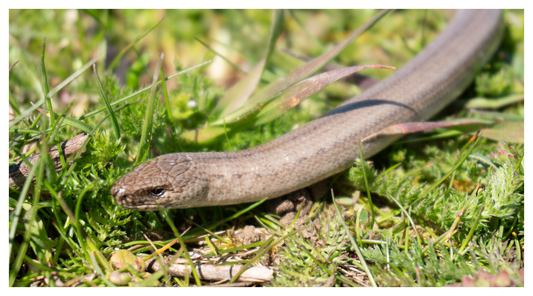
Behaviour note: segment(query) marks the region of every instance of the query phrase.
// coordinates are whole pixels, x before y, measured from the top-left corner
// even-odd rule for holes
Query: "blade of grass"
[[[100,54],[77,71],[66,79],[47,94],[48,99],[67,85],[81,75],[84,71],[95,63],[99,58],[103,56],[103,54]],[[23,120],[28,118],[29,115],[38,108],[44,103],[45,103],[45,99],[41,99],[19,115],[11,121],[10,120],[9,127],[11,128]],[[102,111],[106,109],[103,107]]]
[[[417,205],[420,200],[422,199],[430,192],[438,186],[448,178],[453,172],[457,170],[471,153],[476,146],[479,141],[479,134],[478,132],[469,142],[465,147],[463,147],[462,152],[467,149],[468,146],[471,146],[467,153],[463,153],[463,154],[459,160],[450,171],[441,178],[441,179],[434,183],[428,188],[423,192],[422,192],[418,198],[414,200],[411,204],[413,206]],[[473,142],[472,139],[476,139]]]
[[[338,218],[341,222],[343,226],[347,236],[349,237],[351,242],[364,269],[369,279],[369,280],[373,287],[377,287],[377,285],[368,267],[360,249],[358,245],[355,241],[353,237],[350,233],[350,231],[344,220],[344,219],[341,213],[335,200],[333,189],[331,190],[332,196],[332,200],[337,213]]]
[[[247,73],[239,67],[224,56],[216,51],[211,47],[197,37],[195,37],[193,38],[204,46],[204,47],[215,55],[221,58],[226,62],[233,68],[238,71],[242,73]]]
[[[63,111],[59,116],[57,121],[56,122],[52,127],[50,131],[46,140],[49,145],[53,144],[51,143],[55,138],[59,130],[58,126],[61,126],[61,124],[65,118],[66,111],[67,113],[68,111],[73,106],[74,102],[73,100]]]
[[[10,72],[15,65],[20,61],[18,60],[14,62],[9,68],[9,74]]]
[[[13,128],[16,125],[23,120],[28,119],[29,115],[34,111],[41,105],[45,102],[45,99],[42,99],[38,101],[38,102],[34,104],[29,108],[24,111],[18,116],[11,121],[9,123],[9,128]]]
[[[96,68],[96,64],[93,64],[93,70],[96,76],[96,80],[100,94],[100,96],[104,103],[107,109],[109,114],[111,117],[113,127],[115,134],[116,139],[120,139],[121,138],[119,125],[106,93],[99,76],[98,72]]]
[[[10,105],[12,108],[14,112],[15,117],[19,116],[20,114],[20,110],[16,101],[12,93],[11,89],[9,89],[9,101]]]
[[[24,217],[28,219],[27,225],[25,222],[26,229],[23,235],[23,241],[20,246],[9,276],[9,286],[13,286],[17,275],[22,265],[32,234],[31,228],[34,223],[41,192],[41,188],[43,183],[45,163],[48,149],[47,148],[47,141],[42,141],[40,148],[42,152],[36,165],[32,168],[32,172],[36,168],[36,180],[32,202],[32,206]],[[44,131],[47,126],[47,120],[41,117],[41,130]],[[26,187],[27,182],[33,182],[32,178],[28,178],[23,186]],[[11,223],[16,227],[16,222],[14,221]],[[14,238],[14,232],[12,237]],[[9,242],[12,242],[11,238]],[[15,232],[16,229],[12,230]]]
[[[416,228],[416,225],[409,214],[397,199],[393,197],[389,193],[388,197],[394,201],[402,211],[404,214],[408,219],[416,235],[419,246],[422,247],[422,241],[420,236]]]
[[[258,251],[256,255],[246,264],[242,267],[240,269],[235,276],[231,279],[229,283],[232,283],[236,281],[245,270],[249,267],[268,251],[272,248],[276,246],[287,238],[292,236],[312,226],[312,224],[308,224],[308,225],[293,231],[281,237],[263,249]]]
[[[371,219],[369,224],[369,228],[372,229],[374,225],[375,218],[374,207],[371,196],[370,190],[366,173],[365,165],[361,143],[360,139],[358,142],[360,155],[360,160],[361,168],[363,173],[363,177],[365,182],[365,187],[367,194],[368,203],[370,208],[371,215]]]
[[[195,268],[193,263],[190,257],[185,243],[182,237],[179,233],[177,229],[174,224],[170,218],[168,214],[168,210],[161,210],[161,212],[167,222],[171,228],[174,234],[177,238],[179,242],[181,247],[184,251],[183,253],[186,259],[191,267],[191,270],[193,274],[193,276],[198,287],[202,286],[201,285],[201,282]]]
[[[131,94],[124,97],[116,100],[111,103],[111,106],[114,106],[130,99],[147,91],[151,90],[152,86],[148,86],[144,88]],[[179,75],[187,72],[202,66],[206,64],[211,62],[211,60],[210,60],[200,64],[186,69],[177,73],[171,75],[165,78],[165,81],[167,81],[178,76]],[[106,107],[102,107],[102,108],[89,112],[83,115],[78,118],[79,120],[83,120],[87,118],[91,117],[101,112],[106,110]],[[163,81],[159,81],[155,86],[159,86],[162,82]]]
[[[10,218],[11,222],[9,234],[9,254],[11,254],[16,230],[20,217],[21,209],[22,211],[22,206],[27,195],[29,188],[33,181],[33,176],[34,176],[41,161],[40,157],[31,168],[20,194],[16,205],[15,209]]]
[[[44,61],[45,55],[46,42],[46,38],[44,38],[41,57],[41,65],[43,76],[43,82],[45,90],[45,98],[47,105],[49,112],[50,110],[51,118],[51,123],[54,124],[55,122],[55,118],[51,101],[51,97],[48,96],[49,90],[47,75],[47,74]]]
[[[236,213],[230,216],[212,224],[204,228],[211,229],[212,229],[223,223],[237,218],[249,211],[260,205],[265,201],[268,199],[266,198],[262,200],[252,204]],[[202,229],[198,230],[194,230],[188,233],[188,235],[184,236],[186,240],[187,239],[197,236],[204,232],[203,231]],[[201,232],[201,233],[197,233],[197,232]]]
[[[162,86],[162,90],[161,90],[164,96],[164,100],[166,113],[166,120],[170,130],[171,138],[171,139],[178,151],[176,152],[180,152],[183,151],[180,145],[179,139],[177,133],[176,135],[176,131],[174,123],[172,120],[172,116],[166,84],[165,79],[161,79]],[[160,76],[165,78],[164,74],[163,67],[161,67],[160,70]]]
[[[289,109],[299,104],[304,99],[315,93],[335,81],[356,72],[370,68],[375,68],[396,69],[393,67],[382,65],[363,65],[337,69],[319,74],[304,80],[292,86],[271,100],[262,104],[250,112],[240,116],[238,112],[234,115],[228,116],[232,121],[227,124],[232,125],[243,119],[250,120],[254,118],[256,119],[255,125],[263,124],[278,117]],[[218,124],[215,121],[213,125]],[[233,117],[238,115],[238,118]]]
[[[90,133],[93,129],[90,125],[77,119],[61,115],[61,117],[65,123],[65,124],[81,130],[85,132],[86,133]],[[50,117],[50,113],[49,113],[44,110],[40,108],[36,108],[40,113]],[[47,128],[46,132],[50,132],[52,130]],[[55,128],[57,124],[53,124],[53,128]],[[61,123],[59,126],[62,127]],[[74,101],[70,103],[74,103]]]
[[[131,43],[122,50],[117,55],[113,60],[108,68],[109,70],[113,71],[118,65],[123,55],[129,50],[139,41],[154,29],[165,19],[163,17],[162,19],[149,29],[136,37],[135,38]]]
[[[479,97],[468,100],[464,107],[468,109],[499,109],[508,105],[510,105],[518,102],[522,102],[524,99],[524,94],[517,94],[515,95],[511,95],[499,98],[493,98],[489,99],[481,97]]]
[[[155,69],[151,88],[150,93],[147,104],[146,113],[142,129],[141,139],[134,166],[141,164],[146,158],[149,152],[151,137],[152,122],[155,105],[156,91],[155,91],[160,71],[158,71],[161,67],[164,56],[165,54],[161,53]]]
[[[106,276],[103,272],[99,265],[94,251],[90,253],[90,261],[92,266],[95,271],[99,276],[101,280],[111,287],[116,287],[115,285],[108,280]]]
[[[463,252],[470,241],[471,240],[477,226],[482,216],[483,211],[485,206],[485,204],[483,204],[480,209],[480,211],[469,232],[467,236],[461,245],[460,250],[459,248],[459,253],[463,254]]]

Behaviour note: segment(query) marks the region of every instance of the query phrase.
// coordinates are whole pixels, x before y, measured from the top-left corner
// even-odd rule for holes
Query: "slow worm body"
[[[266,197],[275,198],[320,181],[351,166],[359,155],[358,140],[362,141],[364,157],[371,157],[399,137],[371,138],[372,135],[389,126],[400,123],[427,120],[460,95],[472,81],[477,69],[485,64],[497,48],[503,31],[501,10],[460,10],[456,15],[446,30],[411,61],[391,76],[363,93],[347,101],[324,116],[272,141],[250,149],[236,152],[204,153],[180,153],[163,155],[140,165],[115,183],[111,191],[118,205],[139,210],[156,210],[160,208],[186,208],[234,204],[258,201]]]

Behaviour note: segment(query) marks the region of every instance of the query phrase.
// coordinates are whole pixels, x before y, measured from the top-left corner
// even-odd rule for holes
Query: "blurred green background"
[[[118,53],[144,32],[163,19],[157,27],[138,42],[125,55],[113,71],[122,85],[135,89],[151,82],[150,69],[154,68],[159,51],[165,54],[164,69],[167,74],[173,74],[176,60],[186,68],[215,57],[196,38],[208,44],[245,71],[251,69],[264,53],[269,32],[272,12],[268,10],[10,10],[9,63],[21,60],[10,76],[10,86],[18,102],[34,101],[43,94],[40,79],[40,61],[43,39],[47,38],[45,62],[51,89],[99,53],[106,52],[105,66],[109,66]],[[369,63],[378,63],[399,66],[411,58],[416,51],[446,25],[446,12],[415,10],[393,12],[339,55],[336,62],[345,66]],[[296,53],[316,57],[335,45],[377,12],[376,10],[293,10],[286,12],[284,32],[277,44],[280,48],[287,48]],[[226,88],[244,75],[216,56],[212,63],[203,69],[216,85]],[[87,95],[92,102],[98,94],[95,88],[86,82],[93,73],[88,72],[71,84],[64,93],[59,95],[59,104],[67,104],[70,98]],[[278,53],[269,69],[276,73],[282,73],[300,63],[294,58],[287,64],[287,57]],[[390,71],[369,70],[371,74],[378,77],[389,75]],[[169,87],[175,87],[175,81],[169,81]],[[425,30],[421,30],[423,22]]]

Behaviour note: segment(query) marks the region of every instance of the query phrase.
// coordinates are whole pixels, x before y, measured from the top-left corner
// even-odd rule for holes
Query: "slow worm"
[[[459,96],[472,81],[477,69],[485,64],[497,48],[503,32],[503,22],[500,10],[460,10],[442,34],[407,64],[388,78],[321,117],[272,141],[250,149],[234,152],[202,153],[179,153],[163,155],[142,164],[117,181],[110,191],[118,204],[124,207],[140,210],[156,210],[160,208],[184,208],[225,205],[252,202],[267,198],[275,198],[310,185],[344,170],[351,166],[359,155],[358,141],[361,140],[365,158],[373,155],[400,137],[379,138],[370,136],[389,126],[401,123],[427,120]]]

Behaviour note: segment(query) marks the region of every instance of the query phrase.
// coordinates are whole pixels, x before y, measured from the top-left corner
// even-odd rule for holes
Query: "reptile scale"
[[[110,190],[117,203],[123,207],[140,210],[156,210],[160,208],[185,208],[226,205],[253,202],[268,198],[275,198],[310,185],[349,168],[359,155],[358,141],[360,140],[365,158],[374,155],[402,136],[382,138],[372,136],[386,127],[401,123],[427,120],[459,96],[472,81],[478,67],[484,65],[496,50],[504,31],[501,10],[460,10],[442,34],[407,64],[388,78],[321,117],[272,141],[250,149],[234,152],[202,153],[176,153],[163,155],[142,164],[117,181]]]

